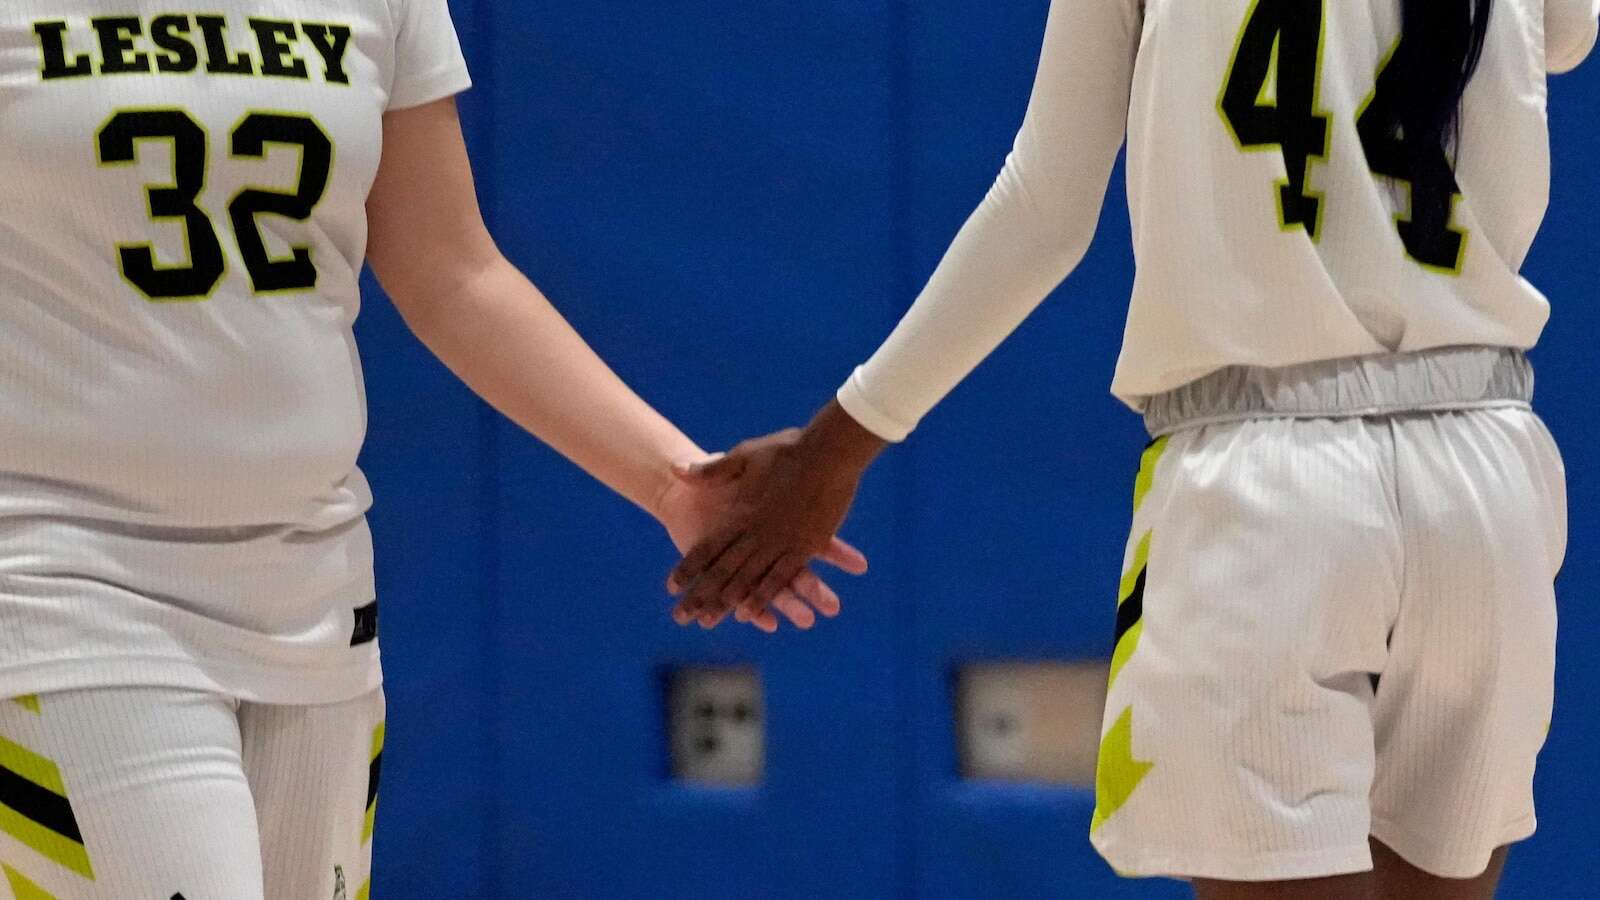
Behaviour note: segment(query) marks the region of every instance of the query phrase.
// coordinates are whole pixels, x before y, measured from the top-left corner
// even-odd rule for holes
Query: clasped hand
[[[741,443],[726,455],[679,470],[681,480],[702,490],[732,491],[732,498],[715,524],[698,540],[669,576],[667,589],[679,598],[672,615],[681,626],[694,622],[711,629],[731,614],[768,632],[776,630],[775,608],[803,630],[813,623],[812,609],[830,617],[839,613],[839,598],[808,567],[813,558],[827,562],[850,574],[864,574],[866,558],[836,535],[854,499],[862,472],[885,444],[850,419],[836,404],[831,404],[806,429],[791,429]]]

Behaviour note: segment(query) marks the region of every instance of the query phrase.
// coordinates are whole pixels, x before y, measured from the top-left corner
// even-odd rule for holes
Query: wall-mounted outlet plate
[[[956,690],[956,732],[962,776],[971,779],[1042,783],[1093,787],[1108,673],[1106,662],[1085,663],[991,663],[968,665],[958,672]]]
[[[765,743],[764,697],[759,673],[753,668],[688,667],[671,672],[666,689],[672,776],[681,781],[711,785],[748,786],[760,783],[764,771]]]

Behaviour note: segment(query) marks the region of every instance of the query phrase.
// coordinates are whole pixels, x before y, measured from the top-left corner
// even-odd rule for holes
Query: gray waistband
[[[1312,418],[1386,415],[1406,412],[1530,405],[1535,383],[1531,366],[1522,350],[1488,347],[1451,347],[1424,351],[1329,360],[1281,368],[1238,366],[1225,368],[1169,392],[1149,398],[1145,411],[1146,425],[1153,437],[1190,427],[1255,418]]]

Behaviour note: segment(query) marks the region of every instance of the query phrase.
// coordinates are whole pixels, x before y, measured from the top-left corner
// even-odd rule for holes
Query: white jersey
[[[1031,105],[1013,152],[992,191],[961,232],[922,295],[885,345],[840,391],[840,403],[862,424],[886,439],[900,440],[1076,266],[1094,234],[1110,172],[1126,135],[1128,183],[1137,276],[1113,392],[1137,409],[1147,398],[1229,365],[1277,366],[1378,353],[1472,344],[1529,348],[1537,341],[1548,316],[1548,302],[1519,272],[1545,212],[1550,179],[1545,75],[1576,67],[1593,46],[1600,9],[1598,0],[1495,0],[1483,62],[1466,95],[1455,192],[1444,228],[1412,228],[1411,191],[1396,176],[1397,140],[1373,125],[1396,92],[1385,68],[1401,36],[1400,0],[1054,0]]]
[[[0,696],[122,682],[220,689],[273,702],[327,701],[360,695],[378,682],[367,487],[355,464],[365,427],[363,385],[352,333],[367,237],[366,200],[380,161],[383,114],[457,93],[470,83],[444,0],[214,0],[194,6],[150,0],[7,0],[0,10],[0,319]]]

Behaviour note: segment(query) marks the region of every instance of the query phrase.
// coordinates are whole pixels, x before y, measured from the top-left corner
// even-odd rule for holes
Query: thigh
[[[300,900],[325,897],[364,900],[370,890],[371,847],[384,733],[384,695],[381,688],[354,700],[333,704],[301,706],[245,704],[240,714],[246,772],[255,798],[261,836],[267,900]]]
[[[1448,879],[1429,874],[1407,862],[1394,851],[1378,840],[1373,840],[1374,888],[1376,900],[1494,900],[1508,854],[1509,847],[1499,847],[1492,853],[1486,869],[1474,878]]]
[[[1383,666],[1385,636],[1399,592],[1401,558],[1386,434],[1358,420],[1269,420],[1185,431],[1147,453],[1123,577],[1098,779],[1093,841],[1102,854],[1121,873],[1250,881],[1325,876],[1368,869],[1368,801],[1374,764],[1370,674]]]
[[[1234,882],[1197,880],[1192,883],[1196,900],[1380,900],[1376,879],[1371,872],[1293,881],[1263,882]],[[1407,898],[1407,900],[1421,900],[1421,898]]]
[[[1553,582],[1565,549],[1565,499],[1560,460],[1541,423],[1528,411],[1509,409],[1406,418],[1395,422],[1396,454],[1408,540],[1405,590],[1375,702],[1378,768],[1373,794],[1373,834],[1413,865],[1437,876],[1466,880],[1484,871],[1495,848],[1526,838],[1534,829],[1533,780],[1535,764],[1549,727],[1553,697],[1556,615]]]
[[[129,900],[135,898],[202,900],[262,900],[262,882],[255,812],[242,767],[235,707],[227,698],[200,692],[150,688],[112,688],[52,693],[0,702],[0,874],[15,897],[66,900]]]
[[[1197,900],[1493,900],[1507,854],[1507,847],[1495,851],[1486,870],[1473,879],[1446,879],[1431,875],[1411,865],[1381,842],[1373,839],[1370,843],[1374,867],[1372,872],[1308,880],[1253,883],[1196,880],[1193,885]]]

